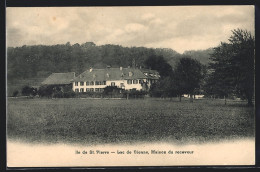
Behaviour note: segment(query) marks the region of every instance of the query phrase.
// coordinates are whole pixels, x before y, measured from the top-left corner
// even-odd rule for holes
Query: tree
[[[236,76],[234,79],[235,86],[236,90],[236,93],[240,95],[245,95],[248,101],[248,105],[252,106],[252,100],[254,93],[254,60],[255,42],[254,38],[251,34],[251,33],[245,30],[238,29],[231,32],[234,34],[231,36],[229,40],[231,43],[233,49],[234,55],[231,59],[232,64],[234,64],[234,69],[237,71]]]
[[[34,87],[24,86],[22,89],[22,95],[25,96],[32,96],[30,95],[35,96],[37,93],[37,89],[33,88]]]
[[[174,80],[173,75],[168,76],[163,78],[160,78],[160,80],[152,85],[149,91],[149,94],[153,97],[164,97],[162,98],[169,97],[173,97],[177,96],[176,88],[174,86]]]
[[[14,97],[18,97],[17,96],[19,93],[19,91],[17,90],[15,91],[14,91],[12,96]]]
[[[151,55],[153,56],[149,56],[145,61],[146,62],[144,62],[147,68],[152,68],[150,69],[157,70],[159,72],[160,76],[165,77],[171,75],[172,71],[172,69],[171,65],[169,65],[162,56]]]
[[[214,94],[220,94],[219,91],[222,90],[223,94],[227,95],[230,94],[234,94],[238,96],[245,96],[248,101],[248,105],[251,106],[252,104],[252,100],[254,93],[254,56],[255,42],[254,38],[251,33],[245,30],[238,29],[232,31],[232,34],[229,39],[229,43],[221,43],[219,47],[214,48],[214,52],[211,58],[213,62],[210,65],[210,69],[213,71],[209,80],[215,82],[209,83],[213,86],[212,89]]]
[[[214,97],[226,98],[231,94],[233,94],[234,90],[232,84],[233,86],[233,82],[231,79],[228,75],[229,75],[234,72],[225,64],[229,64],[229,59],[232,55],[232,48],[229,44],[223,43],[218,47],[214,47],[214,51],[212,54],[211,60],[214,62],[209,64],[209,68],[208,75],[206,79],[206,83],[203,88],[208,95],[214,95]],[[225,100],[225,105],[226,103],[226,99]]]
[[[202,64],[198,61],[189,57],[184,57],[179,60],[174,71],[174,81],[173,85],[176,89],[177,92],[180,97],[180,102],[181,100],[181,96],[184,94],[190,94],[191,100],[192,102],[192,96],[196,88],[200,88],[200,83],[203,77],[203,69]]]

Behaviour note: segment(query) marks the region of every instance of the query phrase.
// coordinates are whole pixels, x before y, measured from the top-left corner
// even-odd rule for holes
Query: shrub
[[[63,93],[63,95],[64,98],[72,98],[76,96],[76,93],[74,91],[70,90]]]
[[[104,94],[107,95],[113,93],[113,94],[118,93],[119,93],[123,90],[122,89],[117,87],[118,86],[108,86],[104,88]]]
[[[46,97],[51,98],[49,97],[60,98],[71,98],[76,96],[76,94],[73,90],[72,92],[71,86],[65,86],[49,85],[45,85],[40,87],[38,93],[40,97]]]
[[[12,95],[13,97],[17,97],[17,96],[19,93],[19,91],[17,90],[15,91],[14,91]]]
[[[144,98],[144,97],[147,93],[147,91],[143,91],[133,90],[128,90],[123,92],[125,98],[126,97],[127,97],[128,94],[128,98]]]
[[[53,97],[56,98],[63,98],[63,92],[61,91],[57,91],[55,90],[53,94]]]
[[[37,89],[32,87],[26,86],[25,85],[22,89],[22,95],[25,96],[33,96],[37,95]]]
[[[38,93],[40,97],[51,97],[53,92],[53,87],[51,86],[41,86],[39,89]]]

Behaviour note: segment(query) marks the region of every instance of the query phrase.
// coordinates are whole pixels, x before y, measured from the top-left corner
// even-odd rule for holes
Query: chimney
[[[91,66],[89,71],[92,72],[93,68]]]
[[[82,78],[81,74],[80,73],[79,78]]]
[[[127,67],[130,68],[130,66]]]
[[[124,68],[120,67],[120,71],[122,71],[122,69]]]
[[[142,66],[140,66],[140,69],[142,69]]]
[[[109,79],[109,74],[108,73],[106,74]]]

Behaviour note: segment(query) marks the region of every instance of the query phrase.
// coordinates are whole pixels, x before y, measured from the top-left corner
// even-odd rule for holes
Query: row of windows
[[[95,92],[93,91],[98,92],[102,92],[105,90],[102,88],[94,88],[96,89],[92,88],[88,88],[84,89],[85,88],[81,88],[79,89],[75,89],[75,92]]]
[[[127,84],[138,84],[138,80],[127,80]],[[145,82],[143,80],[139,80],[139,84],[141,84]]]
[[[98,85],[106,85],[106,81],[94,81],[96,82],[92,81],[88,81],[86,82],[80,82],[80,86],[84,86],[84,83],[86,83],[86,85],[95,85],[93,84]],[[78,86],[79,84],[79,82],[75,82],[75,86]]]
[[[89,85],[106,85],[106,81],[94,81],[96,82],[92,81],[86,81],[88,82],[80,82],[80,86],[84,86],[84,83],[86,83],[87,87]],[[127,84],[138,84],[138,81],[140,85],[141,84],[145,81],[141,80],[137,81],[139,80],[127,80]],[[78,86],[79,84],[79,82],[75,82],[75,86]],[[113,82],[112,81],[111,86],[115,86],[115,82]]]

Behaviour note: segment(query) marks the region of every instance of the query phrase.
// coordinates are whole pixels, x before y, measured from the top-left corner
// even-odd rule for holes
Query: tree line
[[[113,67],[123,66],[124,67],[136,65],[157,70],[160,74],[161,78],[158,82],[152,85],[149,94],[156,97],[174,97],[178,96],[181,100],[182,94],[189,94],[191,98],[196,94],[203,94],[206,96],[210,96],[222,98],[226,98],[235,96],[248,100],[248,105],[252,105],[254,96],[254,61],[255,39],[249,31],[239,29],[233,30],[228,42],[221,42],[219,46],[203,51],[186,51],[182,55],[171,49],[160,49],[140,47],[124,47],[117,45],[105,45],[97,46],[92,42],[88,42],[80,45],[78,44],[71,45],[70,43],[58,45],[48,46],[39,45],[35,46],[9,47],[7,53],[7,73],[9,81],[14,81],[18,78],[46,77],[53,72],[76,72],[76,76],[90,67],[103,68],[109,65]],[[12,95],[18,95],[17,91]]]
[[[108,65],[114,67],[126,67],[131,66],[134,59],[137,66],[144,66],[144,62],[149,56],[153,55],[157,55],[162,56],[167,59],[170,64],[174,64],[181,55],[175,51],[171,49],[159,49],[140,47],[123,47],[119,45],[104,45],[98,46],[91,42],[87,42],[83,44],[76,44],[72,45],[68,42],[69,43],[64,44],[48,46],[42,45],[28,46],[16,47],[10,47],[7,49],[8,71],[8,79],[18,78],[22,78],[45,77],[54,72],[76,72],[76,75],[80,74],[90,67],[99,68],[104,68]]]
[[[192,58],[188,55],[179,59],[173,69],[170,65],[165,65],[166,62],[162,60],[160,62],[154,57],[150,57],[146,63],[150,65],[154,69],[158,70],[162,76],[159,81],[153,85],[150,94],[157,97],[172,97],[179,96],[181,101],[182,94],[189,94],[192,101],[192,95],[201,93],[207,96],[212,96],[222,98],[232,97],[235,96],[243,99],[247,99],[249,107],[253,105],[252,99],[254,98],[254,62],[255,40],[251,33],[245,30],[239,29],[233,30],[228,42],[221,42],[220,45],[214,48],[210,56],[210,61],[208,66],[202,64],[197,60]]]
[[[26,79],[38,77],[39,78],[43,78],[55,72],[76,72],[76,76],[90,67],[99,68],[104,68],[108,65],[114,67],[126,67],[131,66],[134,59],[136,65],[146,67],[144,62],[151,56],[161,56],[172,66],[186,53],[182,54],[168,48],[157,48],[135,47],[123,47],[119,45],[112,45],[110,44],[97,46],[92,42],[88,42],[81,44],[75,44],[71,45],[69,42],[65,44],[53,45],[49,46],[45,45],[40,45],[16,47],[8,47],[7,52],[7,70],[8,80],[10,81],[18,79]],[[200,61],[204,64],[208,62],[209,56],[209,49],[204,51],[200,51],[186,52],[196,59],[199,55],[203,57]]]
[[[104,68],[108,66],[115,67],[125,67],[132,66],[133,59],[138,67],[148,67],[143,63],[151,56],[161,56],[172,66],[186,53],[180,54],[173,50],[168,48],[157,48],[135,47],[125,47],[118,45],[113,45],[109,44],[103,45],[97,45],[92,42],[88,42],[81,44],[70,44],[69,42],[65,44],[51,45],[37,45],[29,46],[25,45],[20,47],[8,47],[7,52],[7,78],[8,96],[12,96],[15,90],[21,90],[24,85],[37,86],[47,77],[52,73],[67,72],[74,72],[78,75],[91,67],[98,68]],[[187,52],[191,56],[198,59],[201,58],[200,62],[204,64],[208,63],[210,49],[208,50]]]

